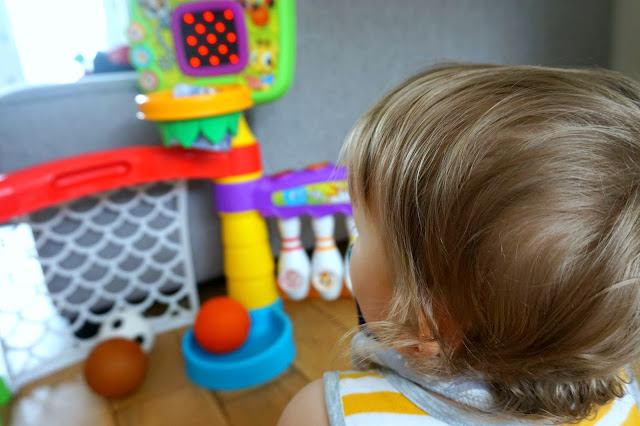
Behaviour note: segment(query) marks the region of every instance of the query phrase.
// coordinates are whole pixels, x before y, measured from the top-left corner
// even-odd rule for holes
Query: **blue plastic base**
[[[292,363],[295,356],[295,348],[291,323],[282,308],[282,302],[280,300],[268,307],[249,311],[251,318],[251,328],[246,342],[238,349],[230,353],[221,355],[213,354],[202,349],[196,341],[191,327],[182,339],[182,351],[185,362],[186,372],[191,381],[199,385],[212,390],[235,390],[258,385],[267,382],[280,374]]]

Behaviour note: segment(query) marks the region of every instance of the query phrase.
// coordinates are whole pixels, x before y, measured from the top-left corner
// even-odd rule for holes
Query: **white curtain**
[[[19,57],[14,38],[11,24],[4,0],[0,0],[0,91],[4,88],[19,85],[24,82],[24,77]]]
[[[114,47],[127,44],[126,31],[129,20],[129,0],[102,0],[103,2],[107,26],[107,43],[109,47]]]
[[[97,51],[104,51],[126,43],[126,28],[128,20],[128,0],[0,0],[0,88],[22,83],[33,84],[72,82],[82,77],[87,70],[91,70],[92,61]]]

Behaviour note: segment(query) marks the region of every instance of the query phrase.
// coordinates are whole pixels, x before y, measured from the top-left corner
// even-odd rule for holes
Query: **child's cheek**
[[[360,261],[361,256],[360,253],[361,249],[358,244],[354,244],[351,248],[349,258],[349,272],[351,279],[352,283],[353,295],[357,298],[363,281],[365,273],[362,269],[360,264],[361,260]]]

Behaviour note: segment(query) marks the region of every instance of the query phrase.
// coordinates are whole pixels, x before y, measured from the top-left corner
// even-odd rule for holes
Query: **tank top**
[[[363,371],[359,370],[340,372],[328,372],[324,374],[325,400],[331,426],[379,426],[394,425],[411,426],[496,424],[507,425],[524,425],[519,422],[491,422],[486,416],[480,417],[463,406],[472,407],[481,411],[488,411],[491,405],[492,397],[486,385],[482,382],[462,381],[435,382],[419,378],[410,372],[406,366],[406,359],[396,351],[388,351],[375,356],[374,362],[379,368]],[[640,426],[640,414],[637,401],[640,401],[640,390],[631,370],[626,371],[631,380],[625,387],[625,395],[599,408],[593,417],[577,424],[582,426],[593,425],[613,426],[622,425],[629,426],[636,425]],[[359,332],[354,338],[352,345],[367,344],[368,337]],[[359,362],[355,360],[354,365],[358,366]]]

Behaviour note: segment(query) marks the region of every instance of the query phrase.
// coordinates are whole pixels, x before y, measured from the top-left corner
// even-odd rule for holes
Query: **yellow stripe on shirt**
[[[378,392],[362,394],[353,394],[342,396],[343,411],[345,416],[354,414],[371,412],[424,415],[428,415],[400,393],[384,391],[385,392]]]

